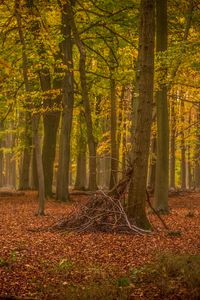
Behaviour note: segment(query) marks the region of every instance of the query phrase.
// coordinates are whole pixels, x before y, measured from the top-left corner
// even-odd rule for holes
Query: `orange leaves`
[[[194,254],[199,252],[200,242],[200,235],[199,231],[200,223],[200,205],[199,194],[192,194],[170,199],[171,214],[162,217],[172,231],[181,230],[181,236],[167,236],[155,215],[149,216],[158,231],[148,236],[135,235],[94,233],[82,234],[71,232],[54,233],[50,232],[30,232],[29,228],[48,227],[64,217],[72,210],[72,206],[58,203],[50,200],[47,204],[47,215],[43,218],[36,217],[34,213],[37,208],[36,194],[30,192],[15,198],[0,198],[0,283],[0,295],[15,295],[21,298],[28,297],[35,299],[59,299],[63,299],[67,289],[75,286],[85,291],[91,282],[98,284],[102,282],[109,284],[111,278],[115,283],[120,282],[120,292],[129,289],[132,299],[141,299],[147,290],[151,290],[151,296],[157,293],[155,286],[150,286],[148,282],[143,282],[142,289],[136,287],[136,283],[131,283],[127,286],[121,286],[129,283],[129,277],[139,266],[143,266],[154,258],[155,254],[164,252],[181,253],[185,252]],[[73,194],[72,198],[78,202],[86,201],[79,196]],[[192,206],[193,210],[193,215],[190,219],[187,215]],[[187,202],[189,196],[191,201]]]

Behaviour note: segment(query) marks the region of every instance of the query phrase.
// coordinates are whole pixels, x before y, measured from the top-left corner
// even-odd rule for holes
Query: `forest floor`
[[[54,232],[44,231],[33,231],[33,229],[47,227],[56,223],[70,212],[73,205],[59,203],[53,200],[48,200],[46,204],[46,216],[40,217],[35,215],[38,205],[36,193],[27,191],[24,196],[12,197],[0,197],[0,299],[47,299],[51,300],[74,299],[194,299],[200,299],[199,285],[200,281],[200,268],[195,269],[200,263],[200,193],[188,193],[170,198],[170,214],[163,217],[171,232],[165,230],[156,215],[149,214],[149,217],[155,228],[153,234],[143,235],[110,234],[102,233]],[[83,202],[86,196],[73,195],[73,201]],[[185,257],[187,268],[180,257]],[[194,266],[192,259],[196,259]],[[180,266],[179,270],[173,266]]]

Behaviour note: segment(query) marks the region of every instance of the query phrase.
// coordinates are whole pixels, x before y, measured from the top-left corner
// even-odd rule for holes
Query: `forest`
[[[0,299],[61,300],[70,299],[200,299],[200,111],[200,4],[198,0],[28,0],[0,0]]]

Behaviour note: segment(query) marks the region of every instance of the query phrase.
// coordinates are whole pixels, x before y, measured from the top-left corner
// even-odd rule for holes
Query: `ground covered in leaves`
[[[200,263],[199,253],[200,245],[200,194],[194,193],[187,193],[170,198],[171,214],[162,217],[171,231],[166,231],[156,216],[149,213],[150,219],[154,226],[154,233],[147,235],[131,235],[121,234],[62,232],[33,231],[37,228],[46,228],[56,223],[67,215],[72,209],[73,205],[59,203],[52,200],[46,202],[46,217],[39,217],[35,215],[38,206],[36,194],[32,192],[26,192],[24,196],[12,197],[0,197],[0,299],[53,299],[57,300],[70,299],[200,299],[199,289],[195,287],[200,283],[200,271],[196,270],[195,277],[191,279],[194,284],[188,284],[182,276],[187,273],[189,280],[191,276],[190,269],[194,270],[194,266]],[[181,265],[179,255],[190,255],[190,258],[186,257],[186,267]],[[171,266],[170,268],[162,258],[165,254],[172,258]],[[74,195],[73,200],[77,202],[84,202],[83,196]],[[172,266],[180,264],[180,270],[171,270]],[[155,267],[148,267],[156,260]],[[177,261],[172,260],[177,257]]]

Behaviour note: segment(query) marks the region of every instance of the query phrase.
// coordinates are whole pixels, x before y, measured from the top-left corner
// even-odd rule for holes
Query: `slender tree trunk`
[[[71,24],[73,16],[72,1],[70,1],[63,5],[62,10],[62,31],[64,40],[62,44],[63,54],[63,63],[67,68],[64,79],[63,83],[64,85],[63,104],[62,119],[60,136],[59,155],[57,182],[56,198],[62,201],[70,201],[68,185],[69,187],[69,175],[70,153],[70,146],[71,132],[73,112],[74,96],[74,85],[73,64],[73,60],[72,53],[73,49],[71,34]]]
[[[93,133],[93,126],[91,112],[89,97],[87,84],[86,69],[86,52],[83,44],[80,38],[74,19],[73,13],[72,6],[70,6],[70,15],[71,23],[74,39],[75,42],[78,48],[80,55],[79,67],[82,96],[83,104],[85,112],[86,123],[87,129],[87,134],[89,153],[89,184],[88,189],[91,190],[96,190],[97,188],[96,177],[96,142]]]
[[[37,171],[38,175],[39,187],[39,202],[38,215],[44,215],[45,203],[45,194],[44,181],[44,177],[42,161],[42,155],[40,147],[40,141],[38,131],[39,120],[39,116],[35,114],[32,117],[32,122],[33,134],[34,144],[36,156]],[[19,8],[19,4],[16,0],[15,5],[15,14],[17,21],[19,37],[21,43],[22,49],[23,74],[25,86],[26,94],[30,93],[30,83],[28,75],[28,62],[26,50],[26,45],[22,29],[21,15],[20,14]],[[29,106],[31,103],[31,99],[28,99]]]
[[[4,186],[4,156],[3,145],[4,147],[3,139],[4,138],[0,137],[0,187]],[[0,121],[0,133],[2,132],[4,128],[3,123],[3,122],[1,123]]]
[[[191,147],[190,142],[188,142],[187,149],[187,163],[186,180],[186,185],[189,190],[191,190],[192,184],[192,180],[191,163]],[[188,119],[188,136],[192,135],[191,134],[191,109],[189,110]]]
[[[116,94],[115,79],[114,79],[112,74],[113,72],[113,70],[110,71],[111,75],[110,81],[111,99],[111,144],[111,164],[110,183],[109,188],[112,189],[117,182],[118,174],[118,164],[117,145],[117,139],[116,141],[117,135],[117,122],[116,103]]]
[[[156,150],[157,140],[155,134],[152,134],[151,141],[151,150],[150,159],[149,174],[148,189],[149,187],[151,191],[154,191],[155,189],[156,170],[156,155],[157,151]]]
[[[167,87],[165,83],[161,83],[159,87],[159,91],[157,91],[155,97],[156,97],[157,117],[157,152],[156,171],[155,194],[154,208],[158,211],[166,213],[168,210],[168,206],[169,170],[169,135],[168,112],[167,91]],[[158,54],[163,52],[167,50],[167,0],[161,0],[163,1],[156,0],[156,50]],[[164,81],[166,77],[166,70],[164,70],[162,80]]]
[[[185,141],[184,126],[185,118],[184,114],[185,112],[184,107],[184,103],[182,100],[181,103],[180,111],[181,117],[181,189],[184,190],[186,189],[186,150]]]
[[[32,153],[31,168],[31,189],[36,190],[38,190],[38,181],[37,168],[36,159],[35,148],[33,148]],[[34,144],[34,141],[33,142]]]
[[[80,117],[78,126],[79,126],[80,131],[79,132],[78,142],[77,144],[78,150],[77,161],[75,186],[74,188],[78,190],[85,190],[86,184],[86,143],[84,133],[84,128],[83,126],[84,122],[82,114],[80,112]]]
[[[154,64],[154,0],[141,0],[140,34],[139,37],[139,67],[140,71],[139,86],[139,94],[137,114],[137,119],[133,151],[133,171],[128,196],[128,213],[130,218],[134,218],[137,225],[142,228],[150,228],[150,224],[147,218],[145,210],[146,196],[146,187],[148,164],[148,160],[152,117],[153,95]]]
[[[32,139],[31,120],[31,115],[29,111],[26,111],[24,115],[24,126],[25,126],[23,135],[22,136],[23,142],[24,144],[23,149],[24,147],[23,152],[22,161],[20,170],[19,187],[20,190],[26,190],[30,188],[29,181],[29,173],[31,158],[31,153]],[[20,114],[20,118],[22,118],[22,114]]]
[[[170,145],[170,189],[171,189],[175,190],[176,186],[175,181],[175,150],[176,152],[175,144],[176,126],[176,118],[175,107],[175,103],[173,99],[171,102],[171,128]]]
[[[200,106],[198,106],[197,113],[197,125],[198,123],[196,130],[196,142],[195,146],[194,163],[194,173],[195,189],[196,191],[200,191]]]

